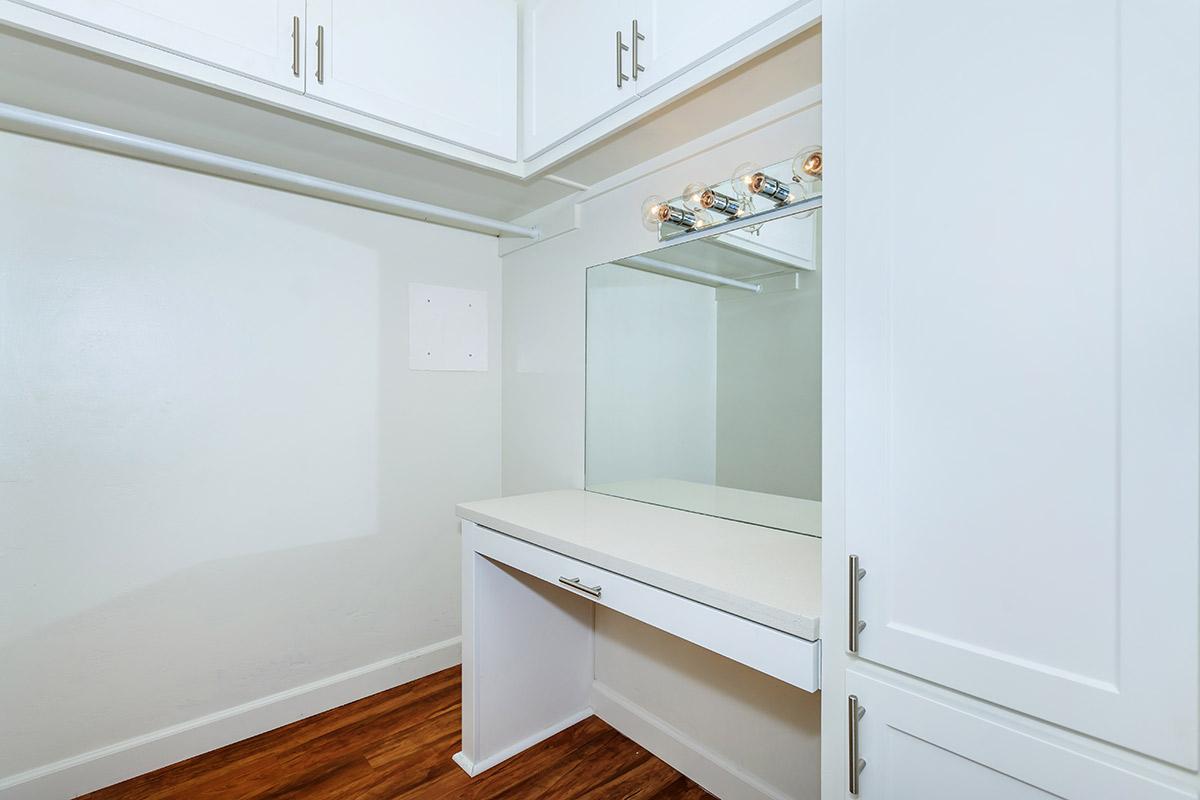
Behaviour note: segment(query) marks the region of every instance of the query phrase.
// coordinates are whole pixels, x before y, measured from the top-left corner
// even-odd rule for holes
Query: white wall
[[[588,484],[667,478],[711,484],[716,478],[717,372],[717,305],[713,288],[608,263],[587,270],[587,343],[586,477]]]
[[[491,339],[498,342],[500,273],[495,239],[10,134],[0,134],[0,461],[0,789],[13,775],[345,673],[433,646],[415,670],[457,662],[459,614],[458,540],[453,503],[500,493],[500,373],[410,372],[407,367],[407,288],[409,281],[483,289],[492,296]],[[408,678],[400,668],[378,680]]]
[[[746,118],[736,129],[721,131],[613,179],[581,196],[578,207],[562,203],[525,218],[543,225],[546,239],[530,246],[508,245],[504,261],[504,363],[503,486],[505,494],[583,486],[585,285],[585,268],[657,247],[656,237],[641,226],[640,205],[651,194],[673,195],[691,180],[721,180],[746,159],[769,163],[792,157],[801,147],[819,141],[819,90],[811,89],[794,103],[785,103]],[[777,797],[816,798],[819,793],[817,703],[767,677],[695,647],[681,656],[682,641],[664,634],[604,618],[611,613],[597,609],[598,624],[606,634],[597,641],[597,665],[610,689],[643,702],[644,708],[729,763],[746,765],[758,783],[772,788]],[[687,705],[724,709],[722,716],[685,714],[675,691],[673,669],[623,669],[621,648],[647,653],[663,665],[687,663],[695,678],[689,681]],[[775,693],[788,696],[798,711],[783,718],[766,704],[729,702],[748,693],[767,698]],[[763,752],[791,754],[786,758],[763,758]],[[745,731],[745,736],[729,737],[729,730]],[[687,141],[686,131],[679,131],[679,141]]]

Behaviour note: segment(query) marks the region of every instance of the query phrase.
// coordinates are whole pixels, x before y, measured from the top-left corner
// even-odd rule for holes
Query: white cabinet
[[[517,7],[514,0],[457,0],[451,14],[444,5],[416,0],[308,0],[309,61],[306,92],[323,100],[512,161],[517,158]]]
[[[772,0],[740,5],[703,0],[687,3],[676,0],[463,0],[450,6],[412,0],[219,0],[197,4],[161,0],[0,0],[0,23],[269,106],[521,178],[534,176],[820,21],[820,0]]]
[[[208,0],[202,3],[187,3],[170,0],[54,0],[29,3],[58,15],[255,78],[296,90],[303,90],[303,48],[305,0]]]
[[[846,691],[857,700],[863,713],[858,725],[859,755],[866,763],[859,777],[858,797],[864,800],[1096,800],[1185,800],[1197,796],[1181,782],[1170,779],[1154,768],[1138,769],[1127,763],[1106,763],[1090,753],[1069,748],[1053,731],[1023,724],[1020,720],[944,693],[934,699],[929,693],[852,670],[847,674]]]
[[[843,139],[829,148],[844,218],[845,344],[845,545],[868,572],[861,582],[861,657],[1191,770],[1198,766],[1197,646],[1200,479],[1200,306],[1200,126],[1200,7],[1192,0],[1134,3],[920,0],[895,5],[851,0],[841,3]]]
[[[793,0],[756,0],[752,3],[738,3],[725,0],[635,0],[638,31],[647,38],[638,45],[639,64],[645,68],[638,78],[637,91],[642,94],[677,76],[716,52],[732,45],[771,18],[801,4]],[[625,26],[632,36],[632,27],[627,21]]]
[[[589,2],[585,0],[531,0],[525,6],[522,39],[524,62],[524,158],[534,159],[556,145],[613,114],[654,89],[738,43],[773,20],[810,2],[805,0],[764,0],[746,5],[715,0],[618,0],[614,2]]]
[[[596,2],[592,0],[531,0],[525,5],[522,39],[524,66],[524,154],[526,158],[535,156],[574,133],[636,99],[636,84],[618,75],[630,76],[631,52],[619,49],[617,37],[621,36],[621,46],[629,47],[633,7],[631,0]]]

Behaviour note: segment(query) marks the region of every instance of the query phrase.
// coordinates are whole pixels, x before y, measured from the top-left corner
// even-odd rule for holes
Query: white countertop
[[[562,490],[460,504],[457,508],[461,518],[736,615],[809,640],[819,639],[821,541],[817,538],[580,490]]]
[[[820,502],[810,500],[675,479],[648,479],[600,484],[588,487],[591,491],[695,512],[813,536],[821,536]]]

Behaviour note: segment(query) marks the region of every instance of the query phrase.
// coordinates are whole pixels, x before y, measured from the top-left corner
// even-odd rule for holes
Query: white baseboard
[[[794,800],[789,796],[742,771],[735,765],[717,755],[666,722],[598,680],[592,684],[591,703],[597,716],[619,731],[722,800]]]
[[[544,729],[493,755],[478,762],[474,762],[462,752],[456,753],[452,758],[469,776],[473,777],[507,760],[515,755],[552,736],[578,723],[591,717],[594,713],[592,708],[586,708]]]
[[[461,662],[461,637],[457,637],[246,703],[8,777],[0,778],[0,800],[46,800],[71,798],[244,739],[448,668]]]

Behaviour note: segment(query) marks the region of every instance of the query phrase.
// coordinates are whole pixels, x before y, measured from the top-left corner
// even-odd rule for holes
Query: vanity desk
[[[462,522],[463,656],[462,750],[454,760],[473,776],[593,714],[593,614],[600,604],[812,693],[820,688],[820,538],[579,490],[566,490],[509,497],[458,505]]]

